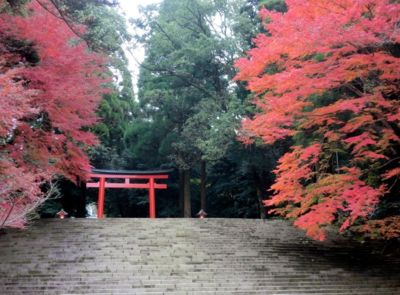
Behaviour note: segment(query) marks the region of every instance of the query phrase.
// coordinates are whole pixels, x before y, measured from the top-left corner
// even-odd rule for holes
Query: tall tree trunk
[[[123,196],[122,199],[119,194],[118,197],[114,198],[115,201],[116,199],[116,207],[118,208],[119,214],[122,217],[128,217],[128,214],[126,214],[130,208],[130,206],[128,207],[125,203],[124,205],[124,200]],[[126,198],[125,200],[127,200]]]
[[[267,188],[266,187],[266,183],[264,177],[265,177],[264,173],[259,174],[256,168],[252,166],[253,177],[255,185],[259,211],[260,216],[261,220],[266,218],[266,209],[263,203],[263,200],[266,199],[265,196]]]
[[[78,179],[79,194],[77,206],[77,210],[76,217],[78,217],[85,218],[87,214],[86,207],[86,192],[87,194],[86,187],[86,183]]]
[[[263,203],[264,198],[263,197],[263,193],[259,186],[257,186],[256,189],[258,201],[258,204],[260,216],[261,219],[266,219],[266,209]]]
[[[206,182],[207,178],[206,169],[206,162],[203,160],[201,160],[200,173],[200,195],[201,209],[205,211],[206,211]]]
[[[184,177],[185,177],[184,172],[182,169],[179,169],[179,211],[180,217],[183,217],[184,215],[184,182],[185,184]]]
[[[189,218],[191,217],[191,201],[190,182],[190,170],[185,170],[183,171],[184,177],[184,217]]]

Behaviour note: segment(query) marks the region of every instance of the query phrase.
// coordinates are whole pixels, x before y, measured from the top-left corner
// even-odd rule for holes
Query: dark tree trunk
[[[116,197],[118,198],[114,198],[116,201],[116,207],[118,208],[119,214],[122,217],[128,217],[126,213],[128,208],[127,209],[126,203],[125,205],[122,197],[122,201],[120,196]]]
[[[79,191],[79,195],[77,207],[76,216],[77,217],[85,218],[87,213],[86,208],[86,183],[82,181],[78,180]]]
[[[263,203],[264,197],[263,198],[263,193],[259,186],[256,187],[258,202],[258,204],[260,216],[261,219],[266,219],[266,209]]]
[[[184,215],[184,182],[185,184],[184,177],[184,171],[181,169],[179,169],[179,207],[180,217],[183,217]]]
[[[206,163],[203,159],[201,162],[200,173],[200,195],[201,209],[205,211],[206,211],[206,182],[207,178],[206,169]]]
[[[184,217],[189,218],[191,217],[191,201],[190,182],[190,170],[185,170],[183,171],[184,177]]]
[[[264,173],[258,173],[257,169],[254,166],[252,169],[254,182],[255,184],[257,198],[260,217],[261,219],[265,219],[267,217],[266,213],[266,209],[263,203],[263,202],[266,198],[266,193],[267,189],[266,185],[266,181]]]

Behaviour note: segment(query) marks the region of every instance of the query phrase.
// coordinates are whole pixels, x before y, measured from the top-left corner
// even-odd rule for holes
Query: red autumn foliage
[[[400,216],[391,216],[378,220],[373,220],[371,221],[367,224],[355,229],[364,232],[365,232],[374,237],[384,236],[388,238],[398,238],[400,235]]]
[[[85,147],[96,142],[94,135],[83,128],[96,122],[95,111],[103,92],[102,84],[106,81],[102,77],[104,60],[102,56],[89,52],[84,43],[80,42],[64,21],[44,9],[34,1],[28,7],[28,17],[17,16],[4,13],[0,15],[0,103],[2,110],[0,116],[0,226],[22,227],[25,223],[27,214],[43,201],[44,195],[40,186],[50,181],[55,175],[61,175],[73,181],[78,177],[84,178],[89,166],[88,159],[84,152]],[[52,6],[50,2],[45,2],[50,10]]]
[[[293,146],[292,150],[282,157],[276,170],[276,182],[272,187],[274,194],[271,200],[266,201],[266,205],[277,207],[271,211],[294,220],[295,225],[306,230],[308,235],[317,240],[325,240],[327,225],[336,225],[340,232],[353,229],[371,236],[368,229],[381,227],[380,236],[386,238],[399,237],[400,222],[397,216],[380,216],[374,212],[385,202],[392,201],[399,202],[400,153],[400,31],[398,26],[400,19],[400,5],[398,1],[382,0],[334,0],[287,0],[288,12],[283,14],[264,10],[260,11],[268,34],[261,34],[255,39],[256,47],[248,52],[248,56],[237,61],[238,73],[236,79],[246,81],[249,89],[254,93],[259,112],[255,116],[244,121],[241,138],[248,142],[259,136],[268,144],[292,137],[301,144]],[[384,230],[387,217],[391,222],[390,229]],[[274,72],[268,70],[273,64]]]

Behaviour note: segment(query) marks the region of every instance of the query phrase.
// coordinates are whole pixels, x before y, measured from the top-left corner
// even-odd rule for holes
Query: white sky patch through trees
[[[145,52],[143,47],[136,44],[126,44],[124,47],[125,52],[129,61],[129,65],[128,67],[132,75],[132,80],[134,89],[135,97],[137,94],[137,83],[139,76],[139,64],[144,61]],[[119,4],[121,11],[125,16],[127,20],[133,18],[137,18],[140,16],[139,11],[139,6],[146,6],[150,4],[159,3],[162,1],[160,0],[119,0]],[[132,26],[128,22],[128,27]],[[131,28],[128,30],[130,31],[133,29]]]

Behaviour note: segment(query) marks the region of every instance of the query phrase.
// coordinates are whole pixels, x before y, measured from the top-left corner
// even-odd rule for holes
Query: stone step
[[[371,295],[400,294],[400,259],[379,256],[374,249],[350,244],[345,241],[333,240],[322,243],[311,241],[285,221],[277,220],[209,219],[106,219],[102,220],[84,219],[72,219],[60,220],[40,220],[26,231],[12,231],[0,237],[0,294],[188,294],[339,294]]]

